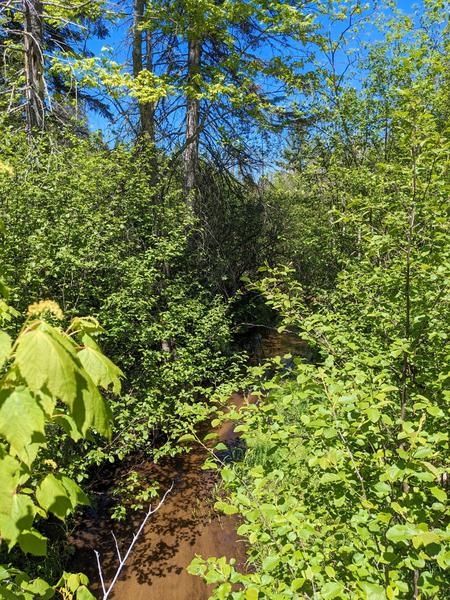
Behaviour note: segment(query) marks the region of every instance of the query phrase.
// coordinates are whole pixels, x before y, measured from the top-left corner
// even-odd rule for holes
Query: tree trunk
[[[26,85],[26,118],[28,135],[31,135],[33,130],[38,128],[42,129],[44,124],[44,111],[45,91],[44,72],[43,49],[43,4],[41,0],[23,0],[24,28],[24,54]]]
[[[151,71],[153,68],[153,55],[151,33],[142,31],[140,27],[145,10],[146,0],[134,0],[133,41],[132,53],[133,69],[133,74],[136,78],[145,69]],[[154,103],[145,103],[139,102],[140,130],[141,134],[147,134],[151,141],[154,142],[155,133],[154,120],[154,116],[155,110]],[[145,53],[145,64],[144,61],[144,38],[146,42]]]
[[[189,89],[187,95],[186,124],[185,147],[183,157],[185,176],[185,190],[193,202],[192,196],[197,186],[199,161],[199,135],[200,113],[200,102],[197,96],[200,89],[198,78],[200,74],[200,65],[202,46],[201,41],[197,39],[190,39],[188,43],[188,81]]]

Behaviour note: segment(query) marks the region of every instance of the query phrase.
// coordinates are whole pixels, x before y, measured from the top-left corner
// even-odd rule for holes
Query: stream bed
[[[217,472],[201,470],[208,451],[198,445],[188,453],[158,464],[146,463],[140,468],[150,479],[160,481],[162,494],[174,483],[173,489],[159,510],[150,517],[115,585],[108,598],[116,600],[207,600],[210,592],[208,586],[199,578],[187,573],[186,568],[196,555],[235,558],[237,570],[246,570],[245,542],[237,534],[238,521],[236,517],[220,515],[214,509],[214,487],[217,481]],[[91,583],[91,590],[98,599],[103,598],[94,550],[100,553],[106,587],[113,578],[118,566],[118,562],[114,539],[111,530],[112,526],[122,554],[126,551],[143,518],[141,514],[134,514],[127,522],[120,524],[111,523],[107,518],[83,518],[72,536],[72,541],[77,549],[75,561],[70,570],[81,570],[89,576]],[[306,355],[307,346],[295,336],[273,334],[263,340],[257,353],[261,359],[289,352]],[[215,430],[220,440],[230,447],[235,445],[239,436],[234,431],[233,424],[229,422]],[[240,407],[249,400],[236,393],[230,399],[230,404]]]
[[[208,451],[201,447],[194,447],[190,452],[159,464],[148,464],[141,467],[147,471],[149,479],[158,479],[162,493],[174,483],[173,489],[159,510],[150,517],[129,558],[109,598],[116,600],[207,600],[209,596],[208,586],[199,578],[188,574],[186,568],[197,553],[203,556],[224,556],[237,558],[237,569],[245,569],[246,556],[244,543],[237,535],[236,530],[238,525],[236,517],[220,515],[214,509],[214,487],[217,481],[217,472],[201,470]],[[111,532],[112,525],[122,554],[127,549],[142,520],[140,513],[123,524],[113,524],[107,519],[84,518],[73,534],[72,541],[77,549],[76,567],[88,575],[91,582],[91,590],[97,598],[103,598],[94,550],[100,553],[106,587],[113,577],[118,566],[118,562],[114,539]],[[231,423],[225,423],[217,432],[221,441],[230,446],[236,443],[237,436]],[[241,394],[234,394],[229,403],[239,406],[246,402]]]

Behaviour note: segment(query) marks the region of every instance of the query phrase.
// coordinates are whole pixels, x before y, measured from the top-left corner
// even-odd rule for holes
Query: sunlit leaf
[[[44,434],[45,416],[42,409],[36,400],[25,387],[20,386],[14,389],[5,389],[0,391],[0,433],[9,443],[14,453],[24,462],[31,463],[35,454],[30,447],[32,442],[45,444],[45,438]]]

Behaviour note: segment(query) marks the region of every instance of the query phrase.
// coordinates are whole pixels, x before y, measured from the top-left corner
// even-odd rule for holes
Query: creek
[[[217,482],[216,472],[201,470],[208,451],[201,447],[194,447],[190,452],[159,464],[145,462],[138,468],[151,480],[159,480],[163,492],[174,482],[174,487],[159,510],[151,516],[136,544],[109,598],[116,600],[207,600],[210,593],[208,586],[199,578],[188,574],[186,568],[196,555],[235,557],[238,570],[245,570],[246,555],[244,542],[236,533],[238,522],[234,516],[219,515],[214,509],[214,488]],[[106,518],[90,518],[84,517],[71,538],[77,549],[74,566],[88,575],[92,583],[91,590],[98,599],[102,598],[101,589],[94,551],[100,552],[106,586],[113,577],[118,565],[114,539],[111,533],[111,522]],[[293,335],[271,334],[258,342],[255,352],[257,360],[289,352],[305,356],[307,352],[306,344]],[[118,526],[114,524],[114,531],[119,547],[124,551],[129,545],[142,520],[142,515],[136,514],[127,522]],[[238,435],[229,421],[217,429],[218,439],[230,447],[238,443]],[[239,407],[249,400],[237,393],[230,398],[229,403]]]

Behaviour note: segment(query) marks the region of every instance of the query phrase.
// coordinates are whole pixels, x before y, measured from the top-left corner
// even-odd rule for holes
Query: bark
[[[200,113],[200,102],[196,94],[200,91],[199,81],[197,77],[200,73],[200,68],[202,45],[200,40],[196,39],[190,39],[188,43],[188,82],[190,89],[187,96],[185,148],[183,158],[185,177],[185,191],[191,197],[197,186],[198,179],[199,157],[199,135]]]
[[[134,11],[133,30],[132,34],[133,38],[132,52],[133,70],[134,77],[136,77],[145,69],[151,71],[153,68],[153,55],[151,33],[142,31],[140,27],[145,10],[146,0],[134,0]],[[140,130],[141,134],[147,134],[152,142],[154,142],[155,132],[154,120],[155,110],[154,103],[145,103],[139,102]],[[146,42],[145,47],[145,61],[144,58],[144,41]]]
[[[41,0],[23,0],[24,30],[24,54],[26,85],[26,112],[27,130],[30,135],[34,129],[42,128],[44,124],[44,111],[45,91],[44,72],[43,49],[43,4]]]

